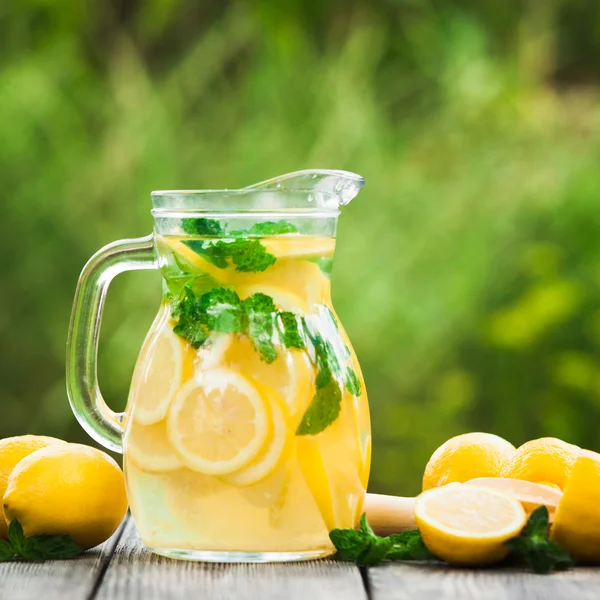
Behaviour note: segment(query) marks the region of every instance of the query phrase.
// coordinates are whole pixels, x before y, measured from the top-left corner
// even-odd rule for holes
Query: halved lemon
[[[335,239],[330,237],[323,236],[301,235],[291,235],[287,235],[267,237],[260,240],[265,249],[277,258],[307,258],[328,256],[333,254],[335,247]]]
[[[193,250],[180,239],[175,237],[167,236],[156,236],[157,245],[163,244],[169,248],[174,254],[180,257],[199,271],[210,276],[218,282],[224,284],[229,280],[231,273],[231,269],[223,269],[218,267],[204,258]]]
[[[314,384],[314,370],[306,352],[295,349],[288,350],[282,346],[278,348],[279,354],[275,361],[269,364],[262,360],[259,353],[255,350],[248,338],[244,336],[234,336],[222,362],[232,370],[244,373],[254,381],[273,390],[284,400],[287,405],[290,418],[297,426],[297,422],[312,399]]]
[[[512,497],[494,490],[454,483],[428,490],[417,497],[415,504],[415,518],[424,542],[428,549],[436,556],[451,564],[462,565],[486,565],[495,563],[504,559],[509,551],[503,542],[520,534],[526,522],[526,514],[520,502]]]
[[[466,482],[465,485],[471,485],[495,490],[511,496],[518,500],[528,514],[537,508],[543,505],[547,507],[552,518],[563,495],[560,490],[550,486],[518,479],[505,478],[501,477],[484,477],[482,478],[476,478]]]
[[[152,473],[157,473],[173,471],[183,467],[183,464],[172,448],[167,437],[165,421],[150,425],[141,425],[133,421],[130,426],[125,439],[126,458],[130,460],[141,470]]]
[[[237,486],[246,486],[254,484],[266,478],[279,467],[289,451],[294,432],[289,422],[288,405],[272,391],[267,393],[271,410],[272,424],[271,433],[263,449],[256,458],[245,467],[222,478],[227,482]]]
[[[182,461],[192,470],[211,475],[226,475],[245,467],[259,454],[269,434],[271,417],[268,404],[251,381],[237,372],[223,367],[200,372],[196,379],[189,380],[181,389],[173,401],[169,410],[167,422],[167,433],[172,446]]]
[[[133,406],[133,420],[142,425],[151,425],[164,419],[167,413],[171,401],[182,381],[184,356],[185,352],[184,342],[173,331],[166,312],[155,334],[151,334],[140,355],[133,378],[130,401]]]

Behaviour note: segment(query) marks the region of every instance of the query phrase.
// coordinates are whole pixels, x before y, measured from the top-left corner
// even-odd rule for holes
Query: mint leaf
[[[246,332],[254,348],[260,355],[262,360],[269,364],[277,358],[278,353],[273,342],[274,316],[276,312],[276,308],[273,300],[271,297],[261,293],[256,293],[243,301],[243,308],[246,320]]]
[[[280,327],[280,333],[283,344],[288,348],[304,349],[306,345],[302,332],[303,330],[303,321],[302,317],[292,312],[284,311],[278,314],[278,320]]]
[[[374,565],[386,560],[422,560],[434,558],[432,554],[426,549],[418,530],[409,531],[384,537],[377,536],[372,530],[367,521],[365,513],[361,518],[358,530],[350,529],[335,529],[330,532],[329,536],[337,551],[336,558],[355,562],[360,565]]]
[[[25,537],[23,531],[22,527],[20,523],[17,519],[13,519],[9,524],[8,529],[8,536],[11,543],[14,549],[19,550],[23,546]]]
[[[47,535],[43,534],[26,538],[31,542],[33,551],[40,555],[42,560],[55,559],[67,559],[80,554],[83,550],[69,535]]]
[[[292,224],[285,220],[281,220],[276,222],[270,221],[255,224],[250,228],[249,233],[252,235],[277,235],[297,232],[297,228]]]
[[[361,532],[351,529],[334,529],[328,534],[337,551],[336,557],[341,560],[353,561],[356,562],[363,553],[369,549],[370,545],[370,540],[364,536]]]
[[[14,518],[9,525],[8,531],[9,541],[0,540],[0,562],[15,560],[24,560],[34,562],[40,562],[50,559],[65,559],[70,558],[82,552],[82,548],[67,535],[49,535],[43,534],[26,537],[23,533],[22,525]]]
[[[199,301],[199,310],[206,314],[206,324],[210,330],[225,333],[241,332],[242,328],[242,318],[243,312],[240,298],[235,291],[225,288],[215,288],[212,290],[202,295]]]
[[[520,535],[505,542],[510,551],[509,559],[525,564],[535,572],[541,574],[546,574],[554,571],[568,568],[574,565],[574,561],[567,551],[554,542],[550,541],[548,536],[549,530],[549,520],[547,507],[541,506],[532,512],[525,527]]]
[[[219,240],[215,242],[209,242],[201,240],[184,240],[183,243],[195,252],[219,268],[225,269],[229,266],[228,258],[236,266],[236,270],[240,272],[259,272],[263,271],[276,262],[276,257],[268,252],[262,245],[259,240],[247,239],[230,239],[228,240]]]
[[[207,323],[206,315],[203,312],[194,291],[189,286],[185,286],[177,299],[173,299],[171,303],[171,316],[178,321],[173,330],[177,335],[185,339],[192,347],[197,349],[203,345],[209,337],[210,333]]]
[[[221,247],[216,243],[208,242],[201,240],[185,240],[182,242],[197,254],[204,258],[209,262],[219,268],[224,269],[228,267],[227,255]]]
[[[178,298],[171,301],[171,316],[178,321],[173,330],[176,334],[185,339],[193,348],[199,348],[207,341],[212,330],[227,333],[240,332],[242,328],[243,311],[239,297],[235,292],[226,288],[214,288],[208,292],[198,296],[189,285],[183,288]]]
[[[184,232],[191,235],[208,236],[208,235],[217,236],[223,235],[223,229],[219,222],[215,220],[204,218],[188,218],[182,220],[181,226]]]
[[[389,537],[393,544],[387,556],[391,560],[426,560],[435,558],[433,554],[426,547],[418,530],[411,530],[398,534],[392,534]]]
[[[311,403],[306,410],[296,431],[296,435],[316,435],[325,429],[336,420],[339,415],[341,408],[341,399],[342,395],[338,382],[329,374],[329,378],[327,383],[317,387],[315,394]],[[317,381],[321,373],[327,372],[318,372]]]
[[[3,562],[13,560],[15,555],[14,554],[12,547],[10,543],[4,540],[0,540],[0,562]]]
[[[348,367],[346,371],[344,380],[344,384],[346,388],[352,395],[356,396],[360,396],[362,392],[361,385],[357,374],[352,368]]]
[[[226,256],[230,257],[232,261],[236,266],[236,270],[240,272],[262,272],[276,262],[276,257],[268,252],[262,245],[259,240],[242,239],[238,239],[233,241],[219,241],[216,245]]]

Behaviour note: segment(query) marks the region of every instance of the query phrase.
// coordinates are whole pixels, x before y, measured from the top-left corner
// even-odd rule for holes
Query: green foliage
[[[277,310],[272,298],[262,293],[256,293],[243,301],[243,305],[247,320],[247,334],[255,349],[266,363],[269,364],[277,358],[278,354],[273,341],[273,326]]]
[[[227,239],[214,242],[198,240],[184,240],[184,244],[219,268],[227,268],[229,264],[228,259],[236,266],[236,270],[242,272],[259,272],[263,271],[276,262],[275,256],[267,252],[259,240],[245,239]]]
[[[223,235],[223,230],[219,221],[205,218],[188,218],[182,220],[182,228],[184,232],[191,235],[206,236],[218,236]]]
[[[292,224],[285,220],[281,220],[276,222],[268,221],[267,222],[255,223],[250,229],[250,234],[263,236],[268,235],[278,235],[297,232],[297,228]]]
[[[566,569],[576,564],[568,552],[557,544],[549,540],[549,518],[548,511],[545,506],[541,506],[532,512],[521,535],[505,542],[511,553],[509,558],[516,562],[524,564],[538,574],[546,574],[558,570]]]
[[[361,565],[374,565],[387,560],[425,560],[434,558],[425,546],[420,534],[417,530],[406,531],[401,534],[395,534],[385,537],[376,536],[367,522],[366,514],[363,514],[360,521],[359,529],[335,529],[330,532],[330,538],[337,551],[336,557],[341,560],[351,561]]]
[[[72,415],[64,393],[64,346],[77,276],[90,255],[111,240],[145,235],[153,228],[148,193],[153,189],[240,187],[291,170],[313,167],[348,168],[366,177],[367,187],[341,214],[332,284],[333,301],[361,362],[372,412],[373,441],[372,491],[415,495],[427,458],[447,437],[470,430],[493,431],[517,444],[534,437],[553,434],[585,447],[600,449],[600,367],[597,358],[600,347],[600,223],[597,217],[600,182],[600,109],[596,100],[598,40],[595,31],[600,3],[568,1],[521,3],[501,0],[424,3],[394,2],[322,3],[166,3],[153,0],[116,13],[109,3],[30,3],[27,10],[10,11],[0,64],[0,176],[3,198],[1,346],[7,350],[0,363],[1,437],[32,431],[89,441]],[[115,410],[123,409],[135,359],[160,302],[158,273],[143,272],[117,277],[108,294],[99,355],[102,392]],[[186,277],[171,290],[176,296]]]
[[[10,523],[8,529],[9,541],[0,540],[0,562],[19,560],[35,562],[42,562],[46,560],[69,559],[79,554],[84,550],[67,535],[44,535],[24,536],[22,527],[18,520],[14,519]]]

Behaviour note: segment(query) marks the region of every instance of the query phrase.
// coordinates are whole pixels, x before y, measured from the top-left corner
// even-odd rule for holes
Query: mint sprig
[[[549,518],[547,506],[540,506],[532,512],[526,525],[520,535],[505,542],[510,551],[509,560],[524,564],[532,569],[535,573],[546,574],[558,570],[563,570],[573,566],[575,562],[566,550],[554,542],[549,540]]]
[[[8,529],[9,541],[0,540],[0,562],[20,560],[35,562],[41,562],[54,559],[68,559],[81,553],[84,550],[67,535],[48,535],[44,534],[31,536],[25,536],[21,525],[18,520],[14,519],[10,523]]]
[[[189,218],[183,219],[181,225],[184,232],[191,235],[208,236],[221,236],[224,232],[220,222],[216,220],[204,218]]]
[[[225,227],[217,220],[204,218],[187,218],[182,220],[181,225],[183,231],[189,235],[202,236],[216,236],[243,237],[250,235],[260,236],[275,235],[279,235],[297,232],[297,228],[291,223],[285,220],[260,222],[253,225],[248,230],[244,229],[227,231]]]
[[[252,235],[279,235],[297,232],[297,228],[289,222],[284,220],[281,220],[276,222],[270,221],[256,223],[250,228],[249,233]]]
[[[384,537],[377,536],[372,530],[367,521],[366,515],[362,514],[358,529],[334,529],[328,534],[337,551],[336,558],[354,562],[360,565],[374,565],[387,560],[425,560],[435,558],[426,548],[418,531],[413,530]]]
[[[183,243],[195,252],[219,268],[223,269],[228,267],[231,262],[239,272],[262,272],[276,262],[276,257],[268,252],[258,239],[243,239],[235,238],[233,239],[221,239],[217,241],[195,240],[183,240]]]
[[[268,364],[272,363],[277,357],[278,353],[273,340],[274,319],[273,317],[276,312],[276,308],[273,300],[271,297],[261,293],[256,293],[243,301],[243,308],[246,319],[246,332],[253,346],[261,356],[262,359]]]

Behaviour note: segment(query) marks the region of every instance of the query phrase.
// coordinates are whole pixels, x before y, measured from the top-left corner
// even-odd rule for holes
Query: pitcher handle
[[[156,256],[153,235],[140,238],[115,241],[99,250],[85,265],[79,278],[71,316],[67,345],[66,372],[67,392],[73,412],[85,431],[94,439],[109,449],[118,452],[122,452],[123,419],[124,413],[116,413],[107,406],[98,386],[97,367],[97,354],[101,322],[106,294],[110,283],[115,276],[126,271],[155,269],[159,268]]]

